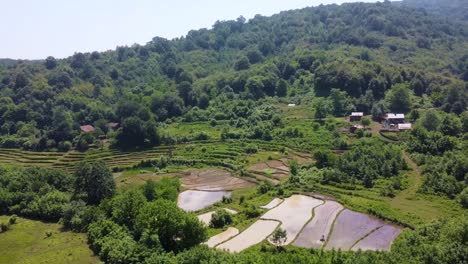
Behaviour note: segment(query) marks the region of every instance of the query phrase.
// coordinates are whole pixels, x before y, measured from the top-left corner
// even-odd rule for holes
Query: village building
[[[352,112],[350,116],[350,121],[353,122],[357,121],[361,121],[361,120],[364,115],[364,113],[362,112]]]
[[[84,133],[91,133],[95,131],[95,128],[91,125],[82,125],[84,126],[80,126],[80,130]]]
[[[388,124],[398,124],[405,123],[405,115],[403,114],[401,114],[387,113],[385,120],[386,120]]]
[[[410,123],[401,123],[403,124],[398,124],[398,130],[401,131],[411,130],[412,128],[412,124]]]

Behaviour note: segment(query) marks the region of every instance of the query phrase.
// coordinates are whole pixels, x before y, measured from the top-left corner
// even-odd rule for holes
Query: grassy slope
[[[57,264],[62,263],[66,264],[81,263],[100,263],[97,257],[94,257],[86,242],[86,235],[61,231],[61,225],[45,223],[38,221],[29,220],[22,218],[18,218],[16,224],[12,226],[10,230],[5,233],[0,233],[0,263],[17,264],[22,263],[28,263],[35,264],[46,263]],[[10,217],[4,216],[0,216],[0,222],[6,222]],[[46,237],[46,231],[50,231],[53,233],[51,237]]]

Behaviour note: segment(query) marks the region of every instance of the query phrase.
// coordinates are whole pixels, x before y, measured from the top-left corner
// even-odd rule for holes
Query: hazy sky
[[[256,14],[271,15],[286,10],[332,3],[357,2],[356,0],[191,0],[90,0],[0,0],[0,58],[31,59],[41,59],[51,55],[59,58],[69,56],[76,52],[102,51],[114,48],[119,45],[145,44],[155,36],[170,38],[178,37],[184,35],[191,29],[210,28],[216,20],[223,20],[234,19],[242,15],[248,19]],[[359,2],[376,2],[371,0],[360,0]]]

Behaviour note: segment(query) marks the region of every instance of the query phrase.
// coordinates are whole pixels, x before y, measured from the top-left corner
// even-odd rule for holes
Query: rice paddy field
[[[295,241],[294,244],[296,246],[308,248],[321,248],[325,241],[322,239],[326,239],[327,234],[330,234],[330,232],[336,217],[341,210],[343,210],[343,206],[337,202],[331,201],[327,201],[322,205],[317,207],[314,211],[314,217],[304,228]]]
[[[347,190],[329,185],[313,184],[295,194],[288,190],[282,195],[257,193],[257,186],[260,181],[267,181],[275,185],[286,182],[290,174],[289,164],[293,160],[305,167],[314,165],[313,150],[320,148],[331,148],[333,139],[330,132],[322,129],[309,133],[304,127],[312,127],[314,122],[308,119],[299,120],[294,117],[302,112],[298,110],[291,110],[291,115],[288,119],[288,126],[301,128],[306,139],[288,139],[283,142],[252,140],[220,140],[220,128],[214,128],[204,123],[181,123],[167,126],[164,131],[182,137],[191,135],[196,131],[208,131],[209,140],[131,151],[122,151],[111,149],[91,149],[85,152],[71,151],[65,153],[57,152],[31,152],[14,149],[0,149],[0,163],[24,166],[39,166],[73,172],[77,163],[83,160],[103,160],[115,171],[114,178],[119,189],[143,184],[148,180],[158,180],[164,177],[178,177],[183,187],[177,202],[180,208],[197,214],[202,222],[208,225],[214,210],[225,208],[239,213],[233,217],[233,224],[223,229],[209,229],[210,238],[205,242],[208,246],[233,252],[239,252],[260,243],[269,243],[269,237],[278,227],[287,231],[286,245],[308,248],[316,248],[350,250],[390,250],[392,243],[404,229],[372,216],[377,215],[400,222],[418,225],[442,217],[458,214],[460,209],[453,200],[416,193],[422,181],[417,165],[409,162],[410,168],[406,173],[405,189],[392,198],[380,196],[378,188]],[[248,220],[242,212],[248,207],[241,204],[241,197],[250,205],[256,206],[262,213],[257,217]],[[153,161],[162,157],[170,157],[172,163],[163,169],[157,169],[148,165],[148,161]],[[80,255],[80,261],[74,262],[78,256],[69,256],[67,263],[96,263],[93,257],[87,258]],[[57,239],[64,237],[76,242],[75,247],[87,249],[86,243],[80,244],[67,233],[57,233]],[[221,203],[223,196],[232,197],[232,203],[226,204]],[[309,192],[324,194],[312,197],[304,194]],[[247,151],[253,144],[258,150],[253,153]],[[0,257],[7,258],[14,259],[12,254]],[[7,263],[32,263],[12,261]],[[338,126],[343,120],[336,120]],[[336,201],[326,198],[335,197]],[[33,263],[41,263],[41,259]]]

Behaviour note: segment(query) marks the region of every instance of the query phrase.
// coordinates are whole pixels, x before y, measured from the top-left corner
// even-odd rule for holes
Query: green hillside
[[[248,21],[242,17],[228,21],[218,21],[209,29],[192,30],[182,37],[170,40],[156,37],[144,45],[123,46],[107,52],[77,53],[65,59],[46,58],[38,61],[0,60],[0,247],[0,262],[96,263],[85,244],[105,263],[331,263],[466,263],[468,254],[467,238],[468,176],[468,34],[466,5],[461,1],[406,0],[402,2],[355,3],[319,6],[287,11],[268,17],[258,15]],[[275,198],[288,199],[294,194],[339,204],[346,208],[370,216],[403,232],[390,240],[387,251],[352,251],[353,246],[380,231],[381,225],[363,234],[345,250],[324,250],[330,238],[323,238],[318,249],[270,243],[267,236],[244,251],[233,254],[200,244],[231,227],[243,232],[269,211],[260,207]],[[203,226],[194,213],[178,208],[179,194],[187,190],[196,193],[204,183],[209,192],[224,190],[222,185],[240,186],[219,201],[195,213],[202,214],[226,208],[237,211],[236,216],[216,211],[217,225]],[[301,233],[306,226],[300,223],[291,228]],[[15,225],[12,214],[36,220],[19,219]],[[334,215],[330,223],[331,230],[335,227]],[[316,216],[313,208],[308,223]]]

